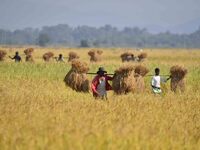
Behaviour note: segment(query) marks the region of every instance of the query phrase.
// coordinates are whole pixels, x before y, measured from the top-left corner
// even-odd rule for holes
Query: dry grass
[[[102,49],[104,53],[104,61],[97,63],[91,63],[88,59],[88,54],[89,49],[65,48],[59,48],[53,51],[54,48],[36,48],[34,52],[35,63],[15,63],[7,57],[4,62],[0,63],[0,149],[7,150],[24,150],[59,149],[63,150],[67,149],[71,149],[75,150],[82,149],[100,150],[105,149],[130,150],[134,149],[167,150],[171,149],[180,150],[198,150],[200,146],[200,76],[200,59],[200,50],[179,50],[175,51],[171,49],[144,50],[148,55],[148,62],[141,62],[145,67],[149,69],[149,74],[153,74],[154,68],[159,67],[161,70],[161,74],[168,74],[171,66],[178,65],[188,69],[188,73],[184,78],[187,82],[184,93],[171,92],[169,83],[166,83],[163,95],[155,95],[151,93],[150,81],[152,77],[143,76],[146,85],[144,93],[129,93],[125,95],[117,95],[112,91],[108,91],[108,101],[103,101],[99,100],[95,101],[91,92],[87,93],[77,92],[65,86],[63,80],[67,71],[71,69],[71,64],[67,63],[55,63],[57,62],[44,63],[42,56],[46,52],[51,51],[56,55],[61,53],[66,57],[71,50],[80,55],[80,61],[88,62],[91,72],[95,72],[99,66],[104,66],[109,73],[111,73],[123,64],[118,56],[124,52],[119,49]],[[25,48],[17,47],[11,51],[7,48],[0,48],[6,51],[8,55],[12,55],[16,50],[21,54]],[[87,75],[90,82],[94,76]]]

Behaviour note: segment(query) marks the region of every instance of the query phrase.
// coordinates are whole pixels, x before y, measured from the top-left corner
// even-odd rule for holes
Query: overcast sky
[[[146,27],[157,26],[167,28],[178,26],[192,21],[200,19],[200,0],[0,0],[0,28],[7,29],[21,29],[25,27],[41,27],[46,25],[48,26],[60,24],[68,24],[72,26],[85,25],[96,26],[98,27],[106,24],[110,24],[117,27],[121,28],[127,26],[132,26]]]

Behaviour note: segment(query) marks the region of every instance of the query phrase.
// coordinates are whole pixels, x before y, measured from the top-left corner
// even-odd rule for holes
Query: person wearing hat
[[[98,72],[97,70],[97,74],[92,81],[91,87],[93,94],[94,97],[96,98],[107,99],[107,92],[108,90],[112,90],[112,88],[110,84],[109,85],[108,81],[113,79],[113,77],[111,77],[105,74],[108,72],[106,71],[105,70],[103,67],[99,67]]]
[[[21,61],[21,57],[19,56],[19,52],[16,52],[14,57],[9,56],[9,58],[16,60],[14,61],[16,62],[20,62]]]

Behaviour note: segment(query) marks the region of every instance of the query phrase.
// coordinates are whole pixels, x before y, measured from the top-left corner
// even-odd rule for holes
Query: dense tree
[[[80,45],[80,47],[89,47],[89,44],[87,40],[81,40]]]
[[[126,27],[122,30],[118,30],[117,28],[110,25],[106,25],[98,28],[86,26],[80,26],[73,28],[68,25],[64,24],[53,26],[46,26],[41,29],[26,28],[22,30],[9,31],[0,29],[0,44],[26,45],[30,44],[31,45],[37,44],[41,46],[49,45],[53,46],[54,45],[66,46],[71,47],[79,47],[77,46],[86,47],[90,46],[99,47],[136,47],[140,48],[145,47],[183,47],[200,48],[200,27],[196,32],[189,34],[174,34],[167,31],[162,33],[154,34],[149,33],[146,29],[141,29],[137,27]]]
[[[46,34],[43,33],[39,35],[38,40],[38,45],[41,46],[46,46],[46,45],[50,40],[49,36]]]

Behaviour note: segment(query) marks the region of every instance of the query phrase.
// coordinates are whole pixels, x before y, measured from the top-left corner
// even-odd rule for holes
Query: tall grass
[[[169,83],[163,85],[163,89],[164,93],[160,96],[156,96],[151,93],[150,83],[151,77],[145,77],[146,88],[144,93],[136,94],[129,94],[120,96],[114,95],[111,90],[108,94],[108,101],[94,100],[91,93],[85,94],[76,92],[65,86],[63,80],[65,75],[70,69],[70,63],[57,63],[53,61],[49,63],[43,63],[42,56],[43,52],[51,51],[51,49],[36,49],[33,54],[35,58],[36,63],[15,63],[7,58],[5,62],[0,62],[0,149],[10,150],[11,149],[21,150],[44,149],[100,149],[154,149],[199,149],[200,145],[200,61],[200,51],[194,50],[180,50],[175,52],[171,50],[145,50],[149,57],[142,63],[150,70],[149,74],[153,74],[155,66],[161,68],[161,74],[169,74],[169,70],[172,65],[180,64],[189,70],[186,79],[186,93],[174,93],[170,91]],[[119,49],[110,50],[108,49],[103,49],[102,62],[96,63],[90,63],[87,53],[90,49],[72,49],[80,56],[80,60],[87,62],[90,67],[90,72],[96,72],[99,66],[103,66],[110,74],[122,65],[120,54],[124,52]],[[59,49],[53,53],[55,54],[63,53],[65,57],[71,49]],[[10,55],[15,52],[4,48]],[[94,76],[89,76],[90,81]],[[18,50],[21,54],[24,50]]]

